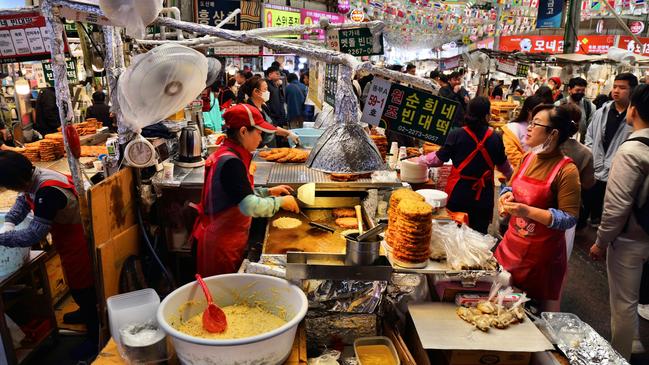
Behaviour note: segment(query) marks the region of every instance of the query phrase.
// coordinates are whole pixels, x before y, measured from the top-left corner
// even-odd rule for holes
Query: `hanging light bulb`
[[[20,95],[26,95],[30,93],[31,89],[29,83],[26,79],[21,76],[16,80],[15,85],[15,91]]]

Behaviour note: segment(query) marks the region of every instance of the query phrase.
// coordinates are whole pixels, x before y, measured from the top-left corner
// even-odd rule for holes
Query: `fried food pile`
[[[259,156],[265,160],[269,162],[288,163],[303,163],[307,161],[309,154],[308,150],[304,150],[295,148],[274,148],[272,149],[266,150],[259,152]]]
[[[392,193],[388,210],[388,228],[386,232],[386,242],[392,249],[391,256],[395,264],[404,267],[419,267],[427,265],[430,250],[433,210],[431,206],[425,202],[422,196],[408,189],[400,189]]]
[[[486,332],[491,328],[506,329],[511,325],[523,322],[526,316],[524,309],[520,306],[515,306],[509,309],[490,301],[480,301],[475,308],[473,307],[465,307],[461,306],[456,309],[456,314],[465,321],[473,325],[480,330]]]

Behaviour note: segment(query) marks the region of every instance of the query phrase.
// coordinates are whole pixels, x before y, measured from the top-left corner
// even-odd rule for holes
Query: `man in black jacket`
[[[90,118],[94,118],[101,122],[103,126],[113,129],[112,122],[110,116],[110,107],[105,104],[105,100],[106,96],[102,91],[98,91],[92,94],[92,99],[93,105],[89,107],[86,112],[86,119]]]
[[[287,117],[285,107],[285,99],[284,88],[282,84],[280,71],[278,68],[270,66],[266,71],[266,75],[268,87],[270,94],[270,98],[266,103],[270,116],[273,120],[274,125],[283,127],[287,125]]]
[[[452,100],[456,101],[460,104],[456,112],[454,123],[455,126],[460,126],[463,120],[467,102],[468,96],[465,92],[462,87],[459,73],[455,72],[448,77],[448,84],[440,89],[439,96]]]
[[[53,87],[48,87],[40,91],[36,103],[36,122],[35,129],[42,135],[44,135],[57,132],[57,128],[61,126],[59,115],[58,107],[56,103],[56,95]]]

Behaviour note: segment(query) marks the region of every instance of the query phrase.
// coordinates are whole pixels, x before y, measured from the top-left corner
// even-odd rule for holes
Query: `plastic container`
[[[204,295],[195,281],[185,285],[168,295],[162,302],[157,312],[158,323],[172,339],[176,353],[183,364],[206,364],[217,365],[246,364],[283,364],[290,354],[298,326],[306,314],[308,307],[308,301],[303,291],[298,287],[283,279],[268,276],[251,274],[228,274],[209,277],[204,279],[213,295],[215,304],[223,307],[240,302],[242,298],[252,298],[270,311],[277,314],[285,311],[288,322],[275,330],[252,337],[237,339],[208,339],[191,336],[177,330],[169,324],[179,318],[179,308],[189,301],[193,301],[205,303]],[[187,318],[202,312],[205,307],[195,304],[191,310],[184,311],[181,318]]]
[[[367,337],[359,338],[354,341],[354,349],[356,356],[359,365],[370,365],[372,364],[363,363],[359,355],[359,347],[365,346],[369,346],[382,345],[388,348],[392,358],[390,363],[390,359],[383,358],[381,364],[391,364],[400,365],[400,360],[397,352],[392,342],[388,337],[382,336],[375,336],[373,337]]]
[[[167,351],[166,336],[164,332],[157,323],[156,313],[160,304],[160,299],[155,290],[149,288],[113,296],[107,299],[107,306],[111,336],[117,344],[121,356],[130,363],[145,364],[158,362],[169,359],[169,351]],[[147,332],[136,330],[144,328]]]
[[[310,128],[299,128],[297,129],[291,129],[291,132],[293,132],[300,137],[301,146],[307,148],[312,148],[316,145],[318,140],[324,131],[320,129]],[[295,148],[295,144],[289,140],[290,146]]]
[[[446,192],[440,190],[432,189],[421,189],[416,191],[416,192],[424,197],[426,202],[436,209],[445,207],[447,203],[448,195]]]
[[[29,259],[30,247],[17,247],[13,248],[4,246],[0,246],[0,276],[8,276],[16,271],[26,263]],[[15,229],[24,229],[30,224],[34,217],[30,214],[26,218],[25,220],[15,227]],[[6,212],[0,212],[0,226],[4,225]]]

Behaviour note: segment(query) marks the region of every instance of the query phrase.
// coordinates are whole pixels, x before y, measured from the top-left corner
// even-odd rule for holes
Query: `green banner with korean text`
[[[375,78],[371,85],[367,100],[363,111],[362,122],[378,126],[405,135],[437,144],[443,145],[450,131],[454,127],[453,123],[459,104],[455,101],[436,96],[429,93],[398,84],[393,84],[386,80]]]
[[[78,83],[77,75],[76,64],[75,60],[71,59],[66,59],[66,66],[67,76],[69,84],[74,85]],[[46,82],[49,86],[54,87],[54,78],[53,74],[52,65],[50,61],[42,61],[42,64],[44,76]]]
[[[373,37],[369,28],[355,28],[353,29],[341,29],[338,31],[339,47],[340,52],[346,53],[358,57],[363,56],[380,55],[384,55],[383,36],[379,37],[380,40],[378,45],[379,47],[375,52],[374,47]]]

